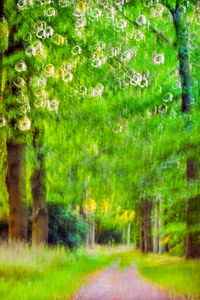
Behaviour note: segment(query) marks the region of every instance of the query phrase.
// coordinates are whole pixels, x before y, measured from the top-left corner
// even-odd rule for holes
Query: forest
[[[194,0],[1,0],[0,5],[0,296],[1,300],[24,299],[140,300],[200,299],[200,179],[199,175],[200,147],[200,1]],[[90,284],[100,284],[99,278],[109,270],[119,273],[123,280],[132,269],[129,284],[136,268],[142,278],[156,284],[168,294],[157,294],[150,296],[140,294],[140,299],[134,294],[124,296],[127,282],[117,295],[105,289],[105,295],[91,294]],[[82,286],[88,286],[88,290],[82,295]],[[132,280],[136,286],[138,277]],[[138,281],[139,290],[142,281]]]

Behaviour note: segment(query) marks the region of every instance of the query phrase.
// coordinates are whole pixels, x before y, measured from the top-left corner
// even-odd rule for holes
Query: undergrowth
[[[5,244],[5,245],[0,246],[0,300],[10,300],[14,299],[21,300],[33,300],[38,299],[42,300],[61,299],[69,299],[74,292],[79,289],[81,285],[87,282],[87,275],[97,270],[100,270],[110,265],[115,260],[111,256],[101,253],[88,253],[83,249],[79,249],[74,252],[67,250],[63,247],[50,248],[43,246],[32,247],[22,244],[17,244],[9,245]]]

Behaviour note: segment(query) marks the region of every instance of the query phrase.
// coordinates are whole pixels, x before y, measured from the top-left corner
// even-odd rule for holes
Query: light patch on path
[[[129,268],[121,270],[118,269],[117,265],[108,268],[92,279],[89,285],[83,287],[80,291],[75,294],[72,300],[184,300],[184,298],[180,298],[168,295],[164,292],[157,289],[138,275],[135,265],[134,264]]]

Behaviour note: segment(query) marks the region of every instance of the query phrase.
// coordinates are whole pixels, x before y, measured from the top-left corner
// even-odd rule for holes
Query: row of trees
[[[98,208],[104,199],[113,195],[112,208],[115,212],[119,203],[122,216],[125,211],[134,211],[135,216],[133,226],[135,242],[146,252],[153,250],[152,233],[152,221],[154,225],[154,249],[158,249],[157,230],[162,238],[171,236],[163,231],[169,225],[171,217],[175,224],[186,224],[186,231],[182,225],[180,232],[185,231],[186,257],[199,257],[200,253],[199,235],[200,231],[199,220],[200,211],[199,198],[199,127],[198,78],[199,6],[198,1],[136,1],[102,1],[98,3],[77,1],[61,1],[52,3],[32,2],[8,0],[1,4],[1,72],[0,76],[1,90],[1,120],[2,204],[6,207],[6,201],[4,179],[7,171],[6,179],[9,202],[9,240],[26,239],[27,229],[27,211],[28,200],[32,201],[33,228],[32,237],[34,242],[46,242],[48,235],[48,223],[47,202],[52,200],[74,206],[79,205],[82,213],[85,199],[94,198]],[[92,234],[87,238],[94,242],[94,220],[90,219]],[[110,213],[107,218],[111,220],[118,214]]]

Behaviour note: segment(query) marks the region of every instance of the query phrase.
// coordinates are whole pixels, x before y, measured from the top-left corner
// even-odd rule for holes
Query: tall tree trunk
[[[144,232],[144,226],[141,226],[141,242],[140,247],[142,252],[144,253],[145,251],[145,247]]]
[[[170,252],[169,251],[169,240],[167,235],[165,235],[165,240],[163,246],[165,254],[166,253]],[[167,219],[166,221],[165,219],[163,223],[164,227],[165,228],[166,228],[168,223]],[[167,208],[165,208],[164,211],[164,215],[167,215]]]
[[[186,209],[186,229],[187,233],[186,238],[186,258],[195,258],[200,257],[200,228],[199,230],[200,224],[200,196],[198,193],[197,196],[189,199],[187,202]],[[195,157],[189,158],[187,160],[187,179],[189,183],[192,180],[197,180],[199,176],[199,164],[198,157],[193,156]]]
[[[158,253],[159,251],[159,202],[157,201],[154,206],[154,228],[153,233],[154,231],[153,237],[154,235],[153,242],[153,251],[154,253]]]
[[[138,231],[138,227],[137,230],[136,228],[137,232],[135,236],[135,241],[136,249],[139,249],[140,247],[140,237],[138,233],[139,229]]]
[[[94,216],[89,216],[91,215],[87,216],[86,220],[88,225],[88,230],[86,238],[86,246],[88,247],[92,247],[93,249],[95,242],[95,220]]]
[[[137,203],[136,205],[135,210],[135,219],[133,223],[133,227],[134,241],[136,249],[140,249],[141,239],[141,216],[140,207]]]
[[[130,246],[130,234],[131,228],[131,224],[129,223],[127,227],[127,246]]]
[[[98,220],[96,223],[96,235],[95,240],[97,244],[99,243],[99,239],[101,228],[100,222]]]
[[[187,40],[187,36],[188,35],[184,34],[186,30],[184,25],[183,14],[179,7],[181,2],[177,1],[176,9],[172,13],[176,31],[178,46],[179,71],[181,80],[182,88],[182,110],[184,114],[187,114],[193,109],[194,99],[192,87],[192,80],[190,66],[188,47]],[[189,258],[200,257],[200,242],[199,240],[200,230],[193,231],[194,224],[198,225],[198,219],[196,219],[196,216],[200,215],[199,197],[197,196],[190,199],[188,199],[186,207],[186,224],[187,228],[186,247],[186,257]],[[187,160],[187,179],[188,183],[192,180],[198,180],[198,171],[199,167],[198,160],[194,156],[190,156]],[[188,125],[186,122],[186,128]]]
[[[125,245],[125,228],[123,228],[122,233],[122,244]]]
[[[33,144],[37,157],[37,166],[35,166],[31,180],[32,194],[32,215],[33,219],[32,228],[32,239],[33,243],[48,243],[48,213],[46,199],[46,185],[45,180],[46,176],[45,169],[45,163],[44,154],[40,145],[41,139],[37,145],[37,138],[39,138],[39,131],[36,130],[34,136]],[[43,142],[43,136],[42,139]]]
[[[152,252],[153,250],[152,233],[152,223],[151,225],[152,219],[152,201],[148,199],[146,199],[144,203],[144,252]]]
[[[161,216],[159,216],[159,254],[161,254],[165,252],[164,244],[164,240],[163,242],[164,239],[163,232],[162,233],[163,229],[163,224]]]
[[[8,193],[9,201],[9,241],[25,241],[27,238],[27,218],[26,195],[26,145],[24,142],[20,142],[21,138],[20,134],[15,131],[14,137],[10,140],[6,142],[7,152],[7,170],[6,181]],[[12,85],[7,76],[2,73],[2,64],[3,54],[8,56],[16,50],[23,49],[23,45],[22,40],[17,44],[16,40],[16,36],[17,30],[16,25],[11,24],[7,27],[8,32],[5,37],[7,40],[5,44],[5,48],[1,50],[0,69],[0,100],[2,101],[4,97],[4,91],[8,90],[12,95],[16,95],[16,90],[11,87]],[[0,17],[2,18],[4,14],[4,0],[0,2]],[[12,118],[10,123],[13,130],[16,124],[16,119]],[[6,103],[3,106],[3,110],[7,110]],[[6,88],[4,88],[4,79]],[[1,105],[0,112],[2,108]]]
[[[0,197],[6,200],[6,194],[7,196],[6,189],[5,181],[6,175],[6,148],[6,144],[7,134],[5,130],[1,130],[0,149],[0,175],[1,173],[0,184],[1,188],[0,193]],[[6,47],[5,45],[0,47],[0,119],[3,115],[1,114],[4,113],[4,109],[3,96],[5,72],[3,72],[3,56],[7,46]],[[2,23],[6,22],[4,18],[4,0],[3,0],[1,1],[0,2],[0,23]],[[1,35],[1,43],[3,40],[8,40],[8,36],[6,34],[3,38]],[[4,125],[1,123],[5,122],[1,118],[0,121],[1,125]]]
[[[178,47],[179,72],[181,80],[182,92],[182,112],[187,113],[193,109],[194,99],[192,87],[192,80],[190,66],[188,47],[187,31],[183,18],[183,13],[179,7],[179,5],[178,4],[176,8],[173,12],[173,18],[176,32]]]
[[[27,224],[28,224],[27,220],[26,197],[26,145],[18,143],[8,142],[7,145],[8,168],[7,173],[7,185],[9,197],[9,241],[26,241],[27,237]]]
[[[158,251],[160,255],[161,254],[165,252],[164,242],[163,225],[163,215],[162,217],[164,207],[163,206],[162,200],[163,199],[159,198],[159,214],[158,219],[159,235],[159,247]]]
[[[89,219],[87,213],[85,219],[86,220],[87,228],[86,236],[85,237],[85,241],[86,247],[89,247],[89,234],[90,236],[89,230],[90,232]]]
[[[142,252],[144,253],[145,251],[145,246],[144,231],[144,201],[145,200],[141,199],[140,206],[140,247]]]
[[[92,219],[91,230],[91,247],[94,247],[95,243],[95,218],[94,215]]]

